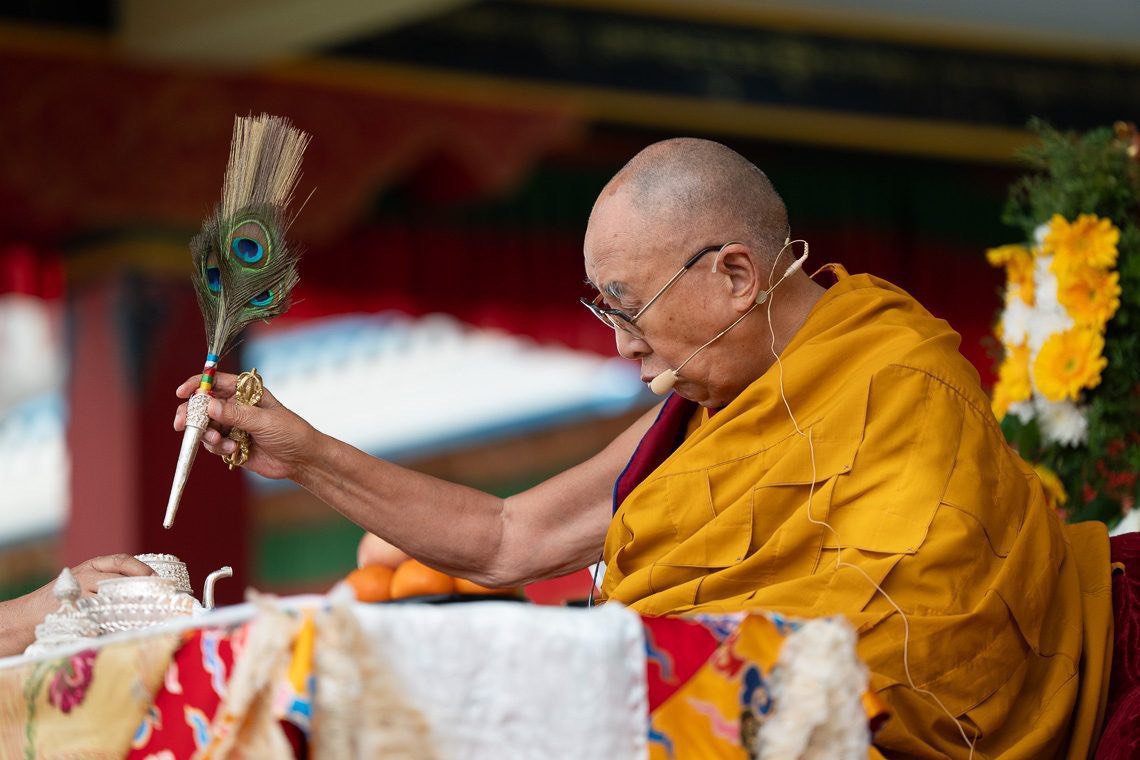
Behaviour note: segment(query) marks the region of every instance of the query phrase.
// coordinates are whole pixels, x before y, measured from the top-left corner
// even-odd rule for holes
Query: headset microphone
[[[677,370],[670,369],[661,373],[655,377],[649,382],[648,386],[651,392],[657,395],[663,395],[669,392],[674,386],[679,376]]]
[[[793,241],[787,240],[784,249],[796,242],[804,242],[804,253],[790,264],[778,281],[757,296],[754,305],[735,320],[726,328],[697,349],[676,368],[666,370],[655,377],[648,383],[649,390],[656,395],[664,395],[673,389],[679,377],[679,371],[700,352],[727,333],[759,306],[767,301],[769,296],[785,279],[801,269],[808,255],[808,243],[803,240]]]
[[[727,333],[759,306],[758,301],[723,330],[707,342],[698,348],[675,369],[666,370],[654,378],[649,384],[649,388],[655,395],[663,395],[671,391],[679,377],[679,371],[700,352]]]

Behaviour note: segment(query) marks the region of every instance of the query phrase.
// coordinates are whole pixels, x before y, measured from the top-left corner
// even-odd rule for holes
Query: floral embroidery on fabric
[[[645,644],[647,663],[656,663],[659,670],[659,677],[663,682],[672,684],[676,682],[672,654],[655,643],[653,629],[645,628]]]
[[[162,730],[162,715],[157,706],[152,704],[148,709],[141,722],[132,740],[131,745],[133,749],[139,749],[146,746],[149,742],[154,732]]]
[[[744,612],[736,612],[732,613],[701,613],[690,616],[687,618],[705,627],[719,642],[724,640],[733,632],[748,613]]]
[[[736,679],[745,664],[745,660],[737,650],[739,631],[734,631],[732,635],[715,651],[709,659],[709,664],[714,670],[730,680]]]
[[[708,720],[712,735],[727,742],[734,747],[738,746],[740,730],[738,721],[734,719],[725,719],[715,705],[703,700],[690,697],[687,702],[695,712],[705,716]]]
[[[648,732],[648,741],[652,744],[660,744],[666,753],[667,758],[671,760],[675,757],[675,751],[673,743],[666,734],[658,730],[651,723]]]
[[[739,726],[740,730],[739,742],[748,752],[750,760],[754,760],[759,755],[754,746],[754,739],[758,734],[761,725],[767,718],[773,707],[773,703],[769,686],[761,669],[754,665],[749,665],[741,681],[741,713]]]
[[[211,735],[210,728],[210,721],[206,715],[202,710],[186,705],[184,708],[184,715],[186,724],[191,728],[192,736],[196,749],[201,749],[209,744]]]
[[[223,635],[222,631],[214,629],[204,631],[201,640],[201,647],[203,668],[211,677],[212,688],[218,696],[224,698],[226,691],[227,676],[225,663],[219,655],[219,642]]]
[[[85,650],[72,656],[55,672],[48,686],[48,702],[66,714],[82,703],[92,679],[97,652],[93,650]]]
[[[164,676],[164,690],[172,694],[181,694],[182,690],[177,661],[172,660]]]
[[[799,630],[802,626],[802,622],[797,620],[790,620],[778,613],[769,611],[762,612],[773,624],[781,635],[786,635]]]

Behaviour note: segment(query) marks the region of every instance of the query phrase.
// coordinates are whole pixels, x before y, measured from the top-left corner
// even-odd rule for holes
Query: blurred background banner
[[[999,222],[1007,186],[1020,172],[1013,153],[1031,140],[1030,116],[1075,130],[1137,118],[1140,85],[1140,6],[1130,0],[1044,0],[1029,9],[1014,0],[958,0],[929,4],[882,0],[559,1],[365,0],[154,3],[144,0],[26,1],[0,7],[0,347],[6,367],[0,406],[0,597],[40,584],[67,564],[104,551],[172,552],[187,560],[196,585],[215,566],[231,563],[239,577],[217,589],[222,602],[237,600],[246,584],[273,591],[323,590],[353,565],[359,530],[297,488],[249,480],[208,458],[193,471],[177,526],[164,532],[159,523],[180,438],[170,430],[175,387],[199,368],[205,338],[189,281],[188,240],[217,201],[235,115],[275,112],[312,134],[298,195],[310,196],[293,230],[306,250],[294,310],[273,325],[253,330],[222,369],[259,368],[271,388],[325,431],[412,467],[505,495],[593,454],[650,403],[632,368],[615,359],[612,335],[576,303],[585,292],[580,244],[592,201],[607,179],[645,144],[681,134],[726,142],[766,171],[787,201],[795,234],[810,240],[815,257],[894,280],[963,334],[962,350],[989,384],[994,378],[992,349],[986,343],[1000,301],[1001,274],[987,266],[982,251],[1010,234]],[[576,594],[582,577],[560,587]]]

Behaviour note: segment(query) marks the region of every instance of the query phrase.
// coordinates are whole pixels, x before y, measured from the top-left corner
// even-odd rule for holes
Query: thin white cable
[[[793,243],[789,242],[777,255],[770,270],[767,304],[767,317],[770,335],[770,350],[776,361],[778,372],[778,381],[781,397],[797,434],[808,442],[812,473],[809,489],[806,515],[809,522],[825,527],[836,537],[836,572],[842,567],[850,567],[861,573],[898,613],[904,625],[903,664],[909,686],[917,693],[928,695],[955,724],[968,748],[970,760],[974,757],[975,742],[968,737],[962,724],[932,691],[918,687],[914,682],[909,667],[909,620],[901,608],[886,591],[859,566],[841,560],[843,547],[839,533],[828,522],[812,518],[811,512],[817,474],[817,467],[811,431],[805,434],[799,426],[784,391],[782,361],[775,349],[775,334],[772,319],[772,305],[775,288],[794,271],[791,266],[774,286],[772,282],[776,264],[782,253]]]

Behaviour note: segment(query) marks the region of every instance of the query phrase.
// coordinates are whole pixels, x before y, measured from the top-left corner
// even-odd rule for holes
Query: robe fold
[[[1033,470],[1006,444],[975,370],[957,351],[960,337],[903,291],[869,275],[849,276],[839,270],[839,281],[825,292],[782,354],[783,401],[777,364],[716,414],[679,427],[676,447],[636,485],[622,478],[615,489],[616,511],[606,538],[603,595],[651,616],[759,608],[799,617],[843,614],[859,631],[859,653],[871,672],[871,684],[892,714],[875,741],[887,756],[968,757],[959,726],[976,742],[974,757],[1084,757],[1091,751],[1103,715],[1112,633],[1108,538],[1103,524],[1062,525]],[[695,405],[673,396],[657,425],[677,424],[677,404]]]

